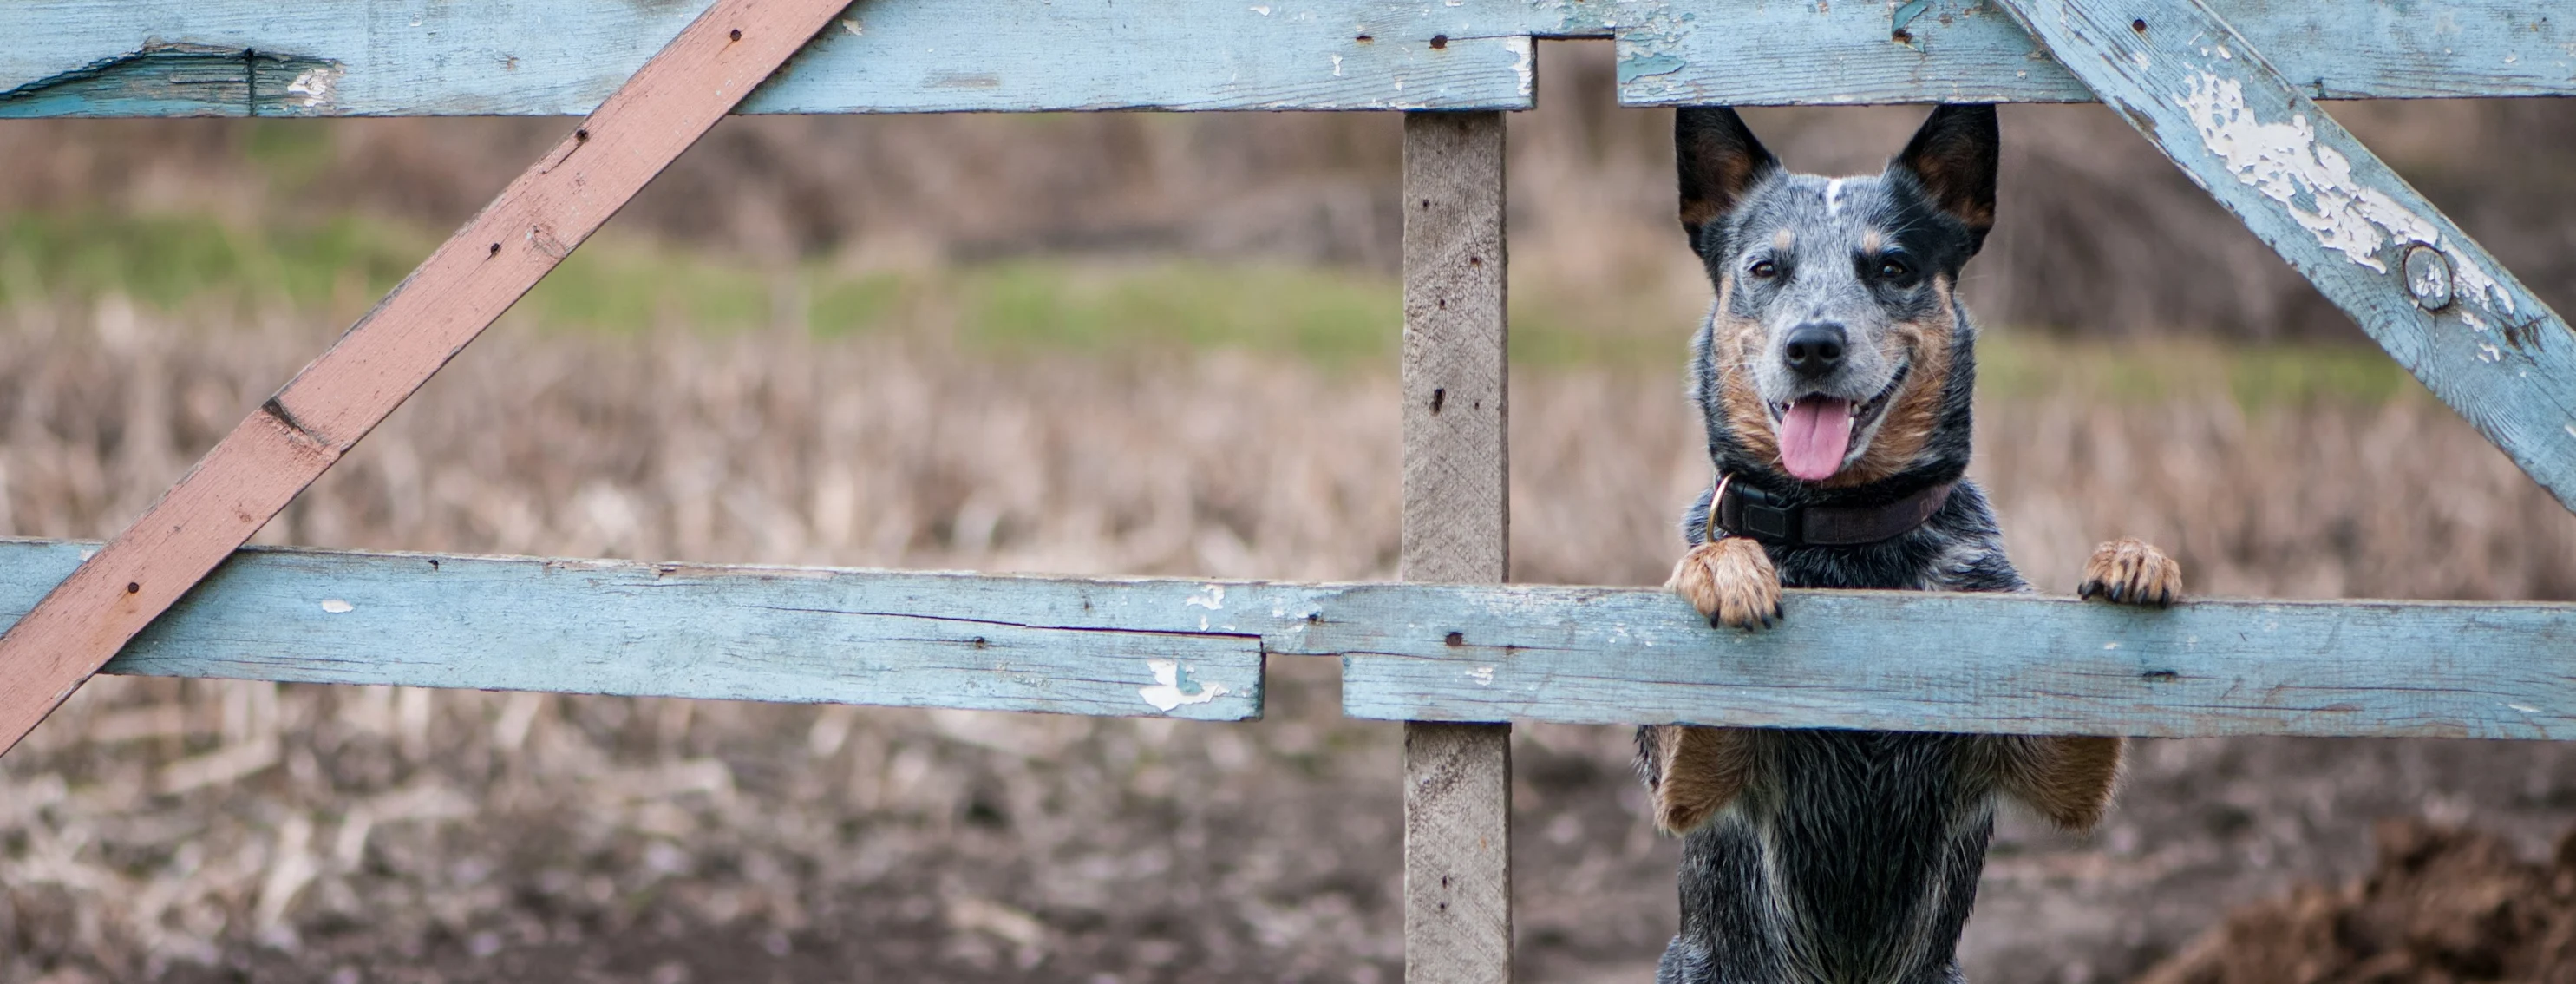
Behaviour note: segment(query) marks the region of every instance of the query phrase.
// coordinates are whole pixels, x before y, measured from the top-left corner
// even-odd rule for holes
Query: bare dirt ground
[[[1396,980],[1401,965],[1395,728],[1338,719],[1333,665],[1277,664],[1268,720],[1238,725],[195,681],[98,680],[0,764],[0,980],[280,981]],[[800,334],[621,339],[504,331],[480,344],[263,534],[263,541],[382,548],[984,569],[1335,578],[1386,577],[1397,541],[1395,392],[1382,374],[1329,374],[1252,355],[977,358],[898,338],[820,342]],[[1979,471],[1996,493],[2016,557],[2040,585],[2064,591],[2093,541],[2134,532],[2175,550],[2197,590],[2240,595],[2576,598],[2576,522],[2430,398],[2410,392],[2381,404],[2298,401],[2247,411],[2220,395],[2122,403],[2086,395],[1988,401]],[[1966,946],[1973,977],[2003,983],[2123,981],[2185,945],[2234,907],[2369,871],[2371,824],[2387,816],[2474,823],[2533,856],[2576,816],[2576,762],[2556,744],[2231,739],[2143,744],[2118,814],[2091,839],[2059,837],[2018,815],[2004,821]],[[0,333],[0,524],[18,536],[99,536],[115,530],[321,342],[308,328],[178,326],[112,303],[91,311],[22,309]],[[1570,369],[1515,381],[1515,567],[1519,580],[1651,584],[1674,556],[1673,514],[1705,476],[1675,378]],[[1672,924],[1672,843],[1649,832],[1623,729],[1533,726],[1516,732],[1519,954],[1530,981],[1644,981]]]
[[[2368,875],[2337,890],[2303,886],[2290,897],[2241,910],[2187,952],[2141,979],[2140,984],[2311,984],[2329,981],[2402,982],[2524,981],[2545,984],[2576,981],[2576,831],[2561,839],[2550,858],[2532,860],[2504,837],[2408,820],[2385,821],[2376,832],[2377,861]]]

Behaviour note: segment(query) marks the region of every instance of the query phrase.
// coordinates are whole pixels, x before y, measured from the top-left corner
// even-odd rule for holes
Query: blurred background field
[[[1397,543],[1397,119],[1387,115],[1093,116],[731,119],[259,537],[262,543],[689,560],[1321,579],[1390,577]],[[1338,719],[1334,666],[1275,662],[1269,719],[1234,725],[210,682],[98,680],[0,764],[0,980],[1396,980],[1401,965],[1395,728]],[[2576,523],[2112,116],[2094,107],[2008,107],[2003,222],[1965,287],[1985,326],[1978,461],[2025,574],[2061,592],[2094,541],[2140,534],[2178,553],[2196,593],[2576,601]],[[552,120],[0,121],[0,534],[110,536],[568,124]],[[1679,367],[1708,289],[1672,227],[1667,113],[1610,108],[1606,50],[1543,45],[1541,109],[1512,119],[1514,578],[1525,581],[1655,584],[1676,554],[1675,515],[1707,476]],[[1966,944],[1972,978],[1998,982],[2121,982],[2188,948],[2232,908],[2362,876],[2379,819],[2476,826],[2533,859],[2576,817],[2576,758],[2547,743],[2230,740],[2143,743],[2115,819],[2081,840],[2008,816]],[[1532,726],[1518,731],[1519,952],[1532,981],[1644,981],[1673,922],[1672,843],[1650,833],[1621,729]],[[2530,101],[2335,106],[2334,111],[2562,311],[2576,304],[2576,104]],[[1874,170],[1919,109],[1754,112],[1753,126],[1801,170]]]

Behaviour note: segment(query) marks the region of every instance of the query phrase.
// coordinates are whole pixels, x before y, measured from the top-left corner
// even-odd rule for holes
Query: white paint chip
[[[1139,695],[1150,705],[1163,712],[1169,712],[1183,705],[1207,704],[1231,692],[1230,688],[1218,682],[1193,681],[1197,687],[1196,692],[1184,693],[1179,685],[1183,667],[1175,660],[1146,660],[1156,683],[1139,689]]]
[[[321,609],[327,613],[336,614],[345,614],[354,611],[354,606],[345,600],[339,599],[327,599],[320,603]]]
[[[1483,686],[1489,686],[1493,683],[1495,667],[1491,666],[1474,667],[1464,672],[1467,676]]]
[[[335,66],[310,69],[302,72],[287,86],[286,91],[291,97],[296,97],[299,105],[306,108],[328,105],[332,101],[338,81],[345,71]]]
[[[1224,608],[1225,586],[1216,584],[1205,585],[1201,592],[1185,600],[1185,606],[1198,606],[1214,611]]]
[[[1506,38],[1505,43],[1516,55],[1515,69],[1518,85],[1518,95],[1527,96],[1533,95],[1535,76],[1534,51],[1533,38],[1525,35]]]
[[[2540,709],[2533,706],[2517,703],[2509,703],[2505,706],[2513,710],[2524,713],[2538,713]]]
[[[2176,100],[2207,149],[2223,161],[2239,182],[2282,204],[2292,219],[2312,234],[2323,248],[2344,254],[2348,261],[2383,274],[2389,269],[2378,255],[2382,250],[2418,242],[2443,248],[2441,230],[2427,217],[2416,214],[2392,196],[2355,178],[2350,158],[2319,141],[2313,124],[2305,114],[2294,113],[2284,122],[2263,122],[2246,100],[2241,82],[2200,71]],[[2448,249],[2459,298],[2509,314],[2517,309],[2512,296],[2478,264],[2454,248]],[[2303,195],[2311,204],[2303,208],[2298,201]]]
[[[838,22],[843,29],[853,36],[863,36],[864,30],[862,23],[852,18],[842,18]]]

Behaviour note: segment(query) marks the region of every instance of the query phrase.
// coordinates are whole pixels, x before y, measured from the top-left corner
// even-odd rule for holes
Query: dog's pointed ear
[[[1914,174],[1939,208],[1964,223],[1971,234],[1969,252],[1972,256],[1980,247],[1994,223],[2000,138],[1996,109],[1986,104],[1944,104],[1935,109],[1893,164]]]
[[[1679,184],[1679,218],[1696,248],[1702,227],[1733,208],[1749,190],[1779,168],[1777,160],[1756,138],[1733,109],[1724,107],[1681,108],[1676,114],[1674,141]]]

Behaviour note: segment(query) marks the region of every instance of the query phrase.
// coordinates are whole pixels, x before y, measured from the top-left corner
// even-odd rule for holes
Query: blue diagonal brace
[[[1999,0],[2034,38],[2378,341],[2393,357],[2571,509],[2576,509],[2576,343],[2565,321],[2528,291],[2508,270],[2319,108],[2200,0]]]

